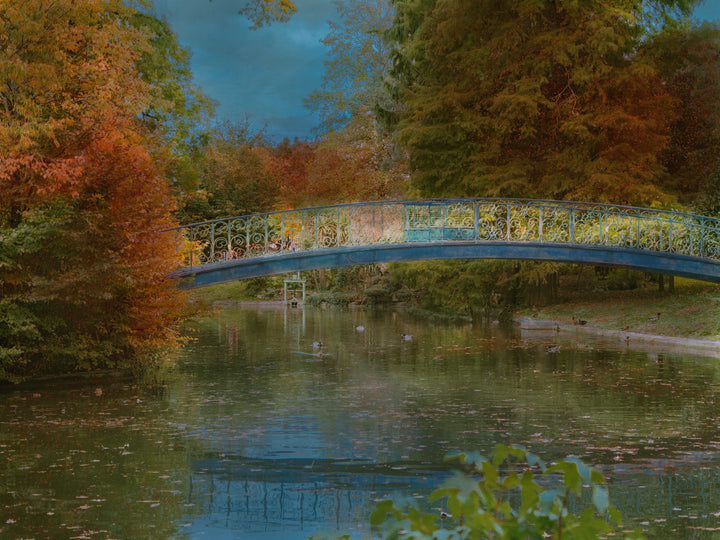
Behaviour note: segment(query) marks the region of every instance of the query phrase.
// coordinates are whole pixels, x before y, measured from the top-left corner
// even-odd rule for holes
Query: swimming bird
[[[574,325],[584,325],[588,322],[587,321],[582,319],[578,319],[574,316],[573,315],[572,320]]]
[[[315,343],[314,341],[312,345],[314,349],[318,349],[322,348],[323,344],[322,341],[316,341]]]
[[[412,335],[405,334],[401,334],[401,336],[402,340],[407,341],[411,341],[412,339]]]
[[[365,327],[361,325],[355,327],[356,331],[361,332],[365,331]]]
[[[547,352],[550,353],[557,353],[560,351],[561,347],[560,345],[555,345],[557,346],[548,346],[547,348]]]
[[[658,312],[657,315],[650,316],[647,321],[654,322],[658,321],[661,314],[662,313]]]

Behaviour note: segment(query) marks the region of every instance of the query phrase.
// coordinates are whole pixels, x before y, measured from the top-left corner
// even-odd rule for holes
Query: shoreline
[[[516,316],[513,321],[520,329],[521,336],[534,340],[539,339],[546,341],[550,338],[561,341],[565,338],[585,338],[589,337],[602,338],[614,341],[616,345],[626,349],[641,350],[648,352],[685,353],[720,358],[720,341],[691,338],[608,329],[591,325],[577,325],[563,324],[553,320],[540,320],[522,316]]]
[[[619,348],[660,353],[683,353],[720,358],[720,341],[619,330],[609,329],[593,325],[578,325],[562,323],[555,320],[541,320],[520,315],[516,315],[513,319],[514,324],[519,326],[521,338],[545,343],[549,341],[577,341],[581,348],[586,338],[600,338],[604,345],[611,345],[615,348]],[[299,301],[297,307],[291,307],[281,300],[227,300],[213,302],[213,309],[229,307],[248,307],[274,309],[303,309],[303,302]]]

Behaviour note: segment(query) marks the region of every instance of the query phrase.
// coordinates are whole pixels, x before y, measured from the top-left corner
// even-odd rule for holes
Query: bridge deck
[[[179,227],[170,231],[180,237],[184,263],[174,276],[196,278],[186,286],[196,287],[218,282],[318,268],[396,261],[450,258],[457,259],[480,258],[531,259],[627,267],[720,282],[720,221],[709,217],[662,210],[584,203],[507,199],[433,199],[349,204],[292,210],[235,217]]]

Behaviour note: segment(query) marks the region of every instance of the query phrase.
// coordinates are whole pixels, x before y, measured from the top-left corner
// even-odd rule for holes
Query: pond
[[[443,457],[452,450],[479,450],[487,455],[497,443],[520,444],[549,462],[574,454],[600,470],[609,481],[611,502],[623,512],[627,527],[641,527],[649,538],[712,538],[720,532],[720,371],[716,358],[645,351],[599,338],[543,332],[521,335],[518,330],[418,320],[406,313],[230,307],[187,327],[189,340],[177,359],[177,367],[163,384],[86,380],[81,383],[51,383],[0,393],[0,538],[206,538],[301,539],[321,531],[351,532],[354,538],[370,538],[368,517],[376,501],[392,496],[423,499],[451,473]]]

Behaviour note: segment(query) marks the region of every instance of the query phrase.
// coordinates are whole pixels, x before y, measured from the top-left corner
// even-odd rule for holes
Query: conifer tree
[[[638,0],[558,0],[554,1],[516,0],[396,0],[397,16],[389,36],[397,43],[393,72],[393,92],[403,106],[399,114],[385,116],[396,128],[399,140],[410,149],[416,189],[425,196],[505,196],[577,199],[637,204],[661,204],[666,198],[661,188],[664,170],[660,153],[669,143],[671,123],[676,119],[676,102],[650,61],[635,53],[648,28],[639,24],[643,21],[663,22],[689,13],[693,0],[645,2]]]
[[[717,199],[715,178],[720,142],[720,25],[706,23],[696,27],[683,27],[671,28],[645,41],[639,50],[639,54],[644,56],[655,66],[663,80],[664,87],[675,99],[677,113],[671,126],[669,143],[660,155],[667,174],[662,186],[684,203],[692,205],[702,211],[706,211],[704,200]]]

